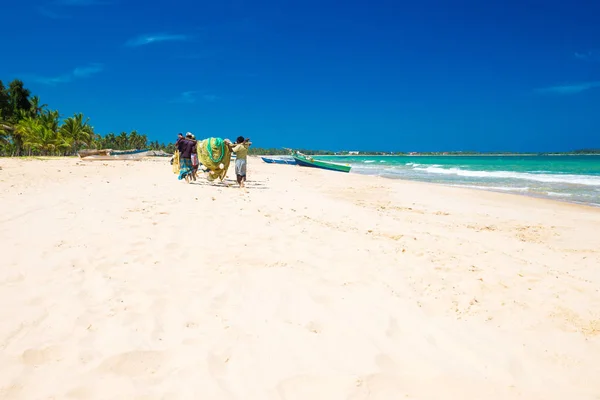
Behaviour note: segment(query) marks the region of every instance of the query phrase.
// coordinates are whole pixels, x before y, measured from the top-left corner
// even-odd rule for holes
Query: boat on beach
[[[292,151],[292,156],[298,165],[308,167],[319,168],[334,171],[349,173],[351,169],[351,165],[345,165],[327,162],[319,160],[315,160],[313,157],[302,154],[296,151]]]
[[[109,156],[113,150],[111,149],[85,149],[78,151],[77,155],[81,158],[91,156]]]
[[[151,151],[147,149],[137,150],[126,150],[122,151],[109,149],[103,149],[101,150],[83,150],[78,152],[78,156],[79,156],[81,160],[89,161],[100,160],[139,160],[149,155],[150,155]]]
[[[274,164],[282,164],[293,165],[297,165],[297,164],[296,160],[292,159],[281,158],[261,157],[261,158],[265,163]]]

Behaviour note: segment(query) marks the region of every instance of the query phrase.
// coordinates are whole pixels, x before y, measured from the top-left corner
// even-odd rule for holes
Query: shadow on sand
[[[226,178],[223,182],[217,180],[212,182],[208,181],[206,177],[202,175],[199,175],[196,181],[193,181],[189,184],[194,185],[214,187],[220,187],[224,188],[237,189],[239,190],[239,186],[235,180]],[[255,189],[263,190],[270,189],[264,182],[258,181],[246,181],[245,187],[249,190],[257,190]]]

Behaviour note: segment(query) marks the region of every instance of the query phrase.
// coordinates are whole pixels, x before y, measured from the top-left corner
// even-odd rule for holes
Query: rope
[[[213,138],[209,138],[207,142],[207,148],[209,156],[212,162],[217,163],[219,163],[223,158],[225,153],[224,150],[224,143],[223,139],[219,138],[214,138],[215,142],[216,146],[220,146],[220,155],[217,160],[213,158],[213,153],[212,148],[211,141]]]

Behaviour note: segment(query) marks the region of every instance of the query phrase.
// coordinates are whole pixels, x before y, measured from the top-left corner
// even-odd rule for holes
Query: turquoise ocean
[[[591,205],[600,206],[600,154],[590,156],[321,156],[315,158],[327,161],[352,165],[351,173],[382,176],[383,177],[428,182],[446,185],[543,197]]]

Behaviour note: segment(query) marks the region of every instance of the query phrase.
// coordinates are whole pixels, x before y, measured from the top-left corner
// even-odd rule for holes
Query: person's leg
[[[184,172],[185,164],[184,159],[182,158],[180,158],[179,163],[179,169],[178,180],[182,180],[185,176]]]
[[[195,182],[197,178],[197,171],[199,167],[199,165],[198,158],[196,154],[192,154],[192,166],[191,177]]]
[[[246,178],[246,160],[241,159],[243,160],[235,160],[235,172],[239,178],[238,181],[241,189],[245,186]]]
[[[181,165],[179,178],[180,180],[185,178],[185,181],[189,183],[191,170],[191,159],[181,159]]]

